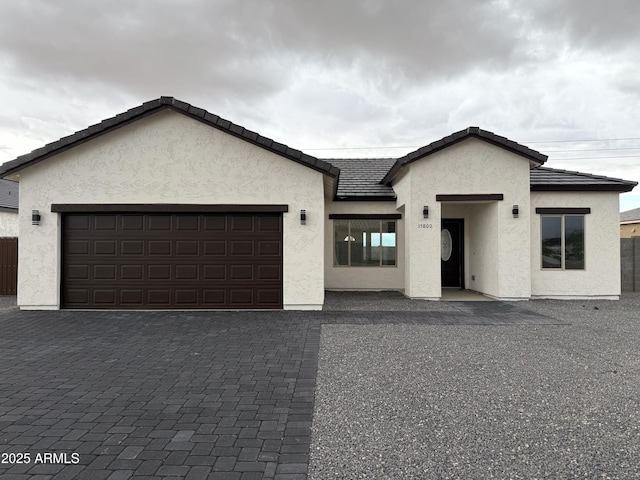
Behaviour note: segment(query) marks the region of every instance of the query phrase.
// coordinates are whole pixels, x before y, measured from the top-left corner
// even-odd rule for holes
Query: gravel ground
[[[519,307],[565,321],[569,325],[518,326],[349,325],[323,325],[321,340],[309,475],[309,479],[352,478],[382,479],[593,478],[627,479],[640,477],[640,294],[626,294],[621,301],[535,301],[519,303]]]

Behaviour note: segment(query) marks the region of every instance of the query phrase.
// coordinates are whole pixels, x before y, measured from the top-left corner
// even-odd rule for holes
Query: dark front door
[[[441,273],[442,287],[453,287],[464,288],[464,219],[443,219],[441,231]]]

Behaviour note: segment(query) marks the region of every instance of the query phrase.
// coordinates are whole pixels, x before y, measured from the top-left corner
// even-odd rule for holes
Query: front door
[[[442,287],[453,287],[464,288],[464,219],[443,219],[441,231],[441,281]]]

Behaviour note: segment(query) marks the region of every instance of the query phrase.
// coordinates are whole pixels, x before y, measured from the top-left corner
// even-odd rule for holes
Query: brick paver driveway
[[[82,479],[204,478],[241,479],[266,478],[290,480],[307,478],[312,417],[321,326],[325,323],[501,324],[510,323],[541,324],[558,322],[540,315],[523,312],[512,306],[460,305],[431,312],[91,312],[32,312],[6,311],[0,314],[0,477],[5,480],[29,478]]]

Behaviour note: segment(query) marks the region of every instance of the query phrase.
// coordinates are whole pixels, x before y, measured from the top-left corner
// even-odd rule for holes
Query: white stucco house
[[[13,238],[18,237],[18,219],[19,197],[19,183],[12,181],[0,179],[0,238]]]
[[[22,309],[97,308],[120,309],[264,308],[321,309],[325,290],[399,290],[409,298],[440,300],[443,288],[465,288],[502,300],[521,300],[540,297],[617,299],[620,293],[619,194],[635,188],[636,182],[546,168],[546,155],[474,126],[432,143],[398,159],[319,159],[281,144],[174,98],[163,96],[2,165],[0,176],[20,182],[20,231],[18,303]]]

